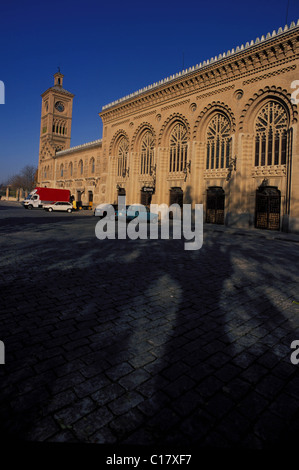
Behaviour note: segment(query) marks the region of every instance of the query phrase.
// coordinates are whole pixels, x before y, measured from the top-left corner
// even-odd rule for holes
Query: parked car
[[[108,206],[112,206],[113,207],[115,211],[115,215],[116,215],[117,209],[117,204],[100,204],[95,208],[94,212],[94,216],[100,217],[102,218],[106,216],[107,214]]]
[[[125,211],[120,211],[122,210],[117,211],[117,216],[118,218],[122,218],[126,217],[126,221],[130,221],[138,217],[138,221],[141,222],[148,222],[157,223],[158,221],[158,214],[152,213],[149,208],[139,204],[134,204],[126,206],[126,213],[125,215]]]
[[[45,210],[50,211],[48,212],[57,211],[63,211],[72,212],[73,208],[73,207],[72,203],[64,201],[60,201],[50,204],[46,204],[43,206]]]

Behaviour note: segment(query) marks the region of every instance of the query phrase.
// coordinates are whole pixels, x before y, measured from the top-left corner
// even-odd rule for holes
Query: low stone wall
[[[3,197],[2,195],[1,200],[4,201],[18,201],[19,199],[15,197],[9,197],[11,196],[7,197],[5,196]]]

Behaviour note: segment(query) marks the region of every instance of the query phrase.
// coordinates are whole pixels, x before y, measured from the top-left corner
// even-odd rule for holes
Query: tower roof
[[[74,97],[75,95],[58,85],[55,85],[49,88],[44,92],[43,92],[41,96],[43,97],[46,93],[50,91],[54,91],[62,93],[70,97]]]
[[[67,95],[70,97],[74,97],[74,95],[68,91],[63,88],[62,87],[64,75],[60,72],[60,68],[58,66],[58,73],[57,71],[54,75],[54,86],[53,86],[49,88],[44,92],[42,93],[42,97],[50,91],[54,91],[62,93]]]

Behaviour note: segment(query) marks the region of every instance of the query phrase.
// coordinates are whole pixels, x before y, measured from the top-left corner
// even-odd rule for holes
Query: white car
[[[62,202],[57,202],[50,204],[46,204],[42,207],[46,210],[50,212],[55,211],[63,211],[72,212],[73,207],[71,203],[70,202],[60,201]]]

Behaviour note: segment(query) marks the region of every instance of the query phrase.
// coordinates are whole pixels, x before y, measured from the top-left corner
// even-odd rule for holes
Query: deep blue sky
[[[41,100],[40,94],[53,84],[53,76],[59,65],[64,76],[64,88],[75,94],[73,114],[71,147],[102,137],[102,124],[98,113],[104,105],[182,70],[184,57],[184,68],[189,67],[285,25],[288,0],[213,1],[201,0],[146,0],[142,1],[130,0],[52,0],[48,2],[26,0],[1,0],[0,5],[0,78],[6,86],[5,104],[0,106],[0,183],[27,164],[38,165]],[[289,0],[288,23],[299,18],[299,0]]]

